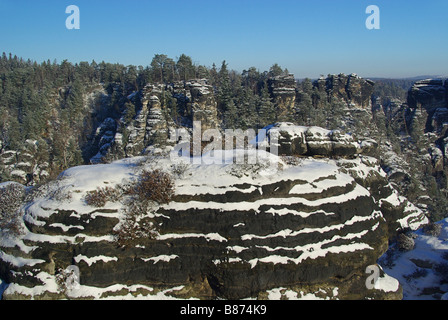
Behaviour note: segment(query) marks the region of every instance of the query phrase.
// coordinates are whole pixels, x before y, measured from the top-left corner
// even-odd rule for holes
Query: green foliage
[[[385,105],[392,100],[406,101],[408,89],[414,84],[415,80],[397,79],[379,79],[375,81],[375,87],[374,96],[382,98],[381,104]]]
[[[129,124],[134,118],[136,114],[136,109],[134,104],[130,102],[126,102],[124,106],[125,111],[124,112],[124,120],[125,124]]]
[[[263,85],[261,89],[260,97],[258,100],[257,109],[258,113],[257,126],[258,128],[262,128],[266,126],[274,123],[276,118],[275,107],[274,103],[273,103],[269,93],[266,81],[263,81]]]
[[[81,62],[73,64],[68,61],[46,61],[39,63],[22,59],[12,55],[3,54],[0,58],[0,154],[10,150],[21,151],[28,138],[37,142],[33,163],[49,163],[45,168],[53,178],[62,170],[75,165],[86,164],[98,151],[98,142],[95,135],[98,127],[105,119],[110,118],[117,122],[117,127],[123,138],[122,145],[126,146],[129,139],[131,124],[142,107],[143,88],[150,83],[170,83],[198,78],[207,78],[214,90],[220,122],[223,128],[259,129],[281,120],[269,89],[268,78],[288,74],[288,70],[274,63],[268,71],[261,71],[254,67],[250,67],[240,73],[230,69],[225,60],[217,67],[214,63],[211,68],[195,64],[192,58],[184,54],[174,59],[164,54],[157,54],[148,60],[148,66],[125,66],[117,63],[95,62]],[[331,101],[324,91],[320,93],[309,78],[298,83],[294,113],[286,118],[300,125],[317,125],[330,129],[339,129],[346,122],[345,103],[334,97]],[[395,125],[383,110],[377,110],[370,124],[353,117],[347,126],[353,129],[368,129],[373,126],[372,137],[380,143],[387,141],[392,143],[395,151],[400,151],[399,135],[405,122],[398,119]],[[176,125],[187,124],[191,111],[187,99],[180,99],[166,89],[160,97],[164,119]],[[411,82],[381,80],[376,82],[375,95],[389,99],[399,98],[403,100]],[[432,194],[433,199],[447,199],[439,193],[442,185],[430,172],[427,180],[419,179]],[[412,143],[421,148],[426,144],[419,132],[423,131],[422,123],[416,122],[406,128],[412,139]],[[446,201],[434,201],[433,206],[443,210]],[[11,178],[5,170],[0,170],[0,181]],[[90,95],[94,92],[101,92],[94,98]],[[415,182],[415,195],[419,192]]]

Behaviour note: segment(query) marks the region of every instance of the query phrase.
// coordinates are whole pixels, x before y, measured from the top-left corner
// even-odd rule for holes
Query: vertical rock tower
[[[271,77],[268,81],[269,90],[272,97],[278,113],[278,119],[281,121],[288,119],[293,112],[296,100],[296,82],[293,74],[286,75],[282,75]]]

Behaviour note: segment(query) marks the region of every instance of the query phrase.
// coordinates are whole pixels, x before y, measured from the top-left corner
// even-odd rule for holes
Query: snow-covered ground
[[[252,186],[246,192],[251,192],[255,188],[261,188],[262,184],[297,178],[303,180],[305,184],[297,184],[289,193],[297,197],[308,192],[318,193],[338,185],[347,185],[353,182],[353,178],[349,175],[341,172],[339,167],[334,160],[300,159],[300,166],[288,166],[280,159],[268,153],[257,151],[257,158],[262,160],[258,166],[236,166],[231,163],[236,154],[219,154],[209,155],[208,165],[196,165],[179,158],[177,165],[185,165],[183,176],[176,179],[176,190],[178,194],[190,195],[205,194],[221,194],[234,189],[237,184],[246,183]],[[439,222],[443,229],[439,237],[427,236],[420,230],[415,231],[415,249],[406,253],[399,252],[392,247],[379,261],[386,274],[398,280],[404,288],[404,299],[434,299],[443,297],[448,298],[448,283],[440,283],[443,277],[440,273],[444,264],[448,266],[448,219]],[[95,208],[89,207],[84,200],[85,193],[100,186],[113,186],[134,179],[139,167],[154,167],[167,170],[176,164],[170,159],[159,159],[149,162],[143,157],[125,159],[108,164],[75,167],[67,170],[60,176],[58,183],[49,187],[72,196],[68,199],[42,197],[37,199],[28,207],[26,218],[30,223],[40,217],[47,217],[57,209],[74,209],[79,215],[91,213]],[[300,200],[308,205],[320,205],[322,201],[336,203],[346,201],[352,197],[365,196],[369,194],[368,190],[358,185],[354,190],[347,194],[316,200]],[[105,292],[124,289],[121,284],[103,290],[83,286],[81,292],[93,292],[92,296],[99,297]],[[39,237],[46,241],[72,241],[71,237],[37,235],[30,232],[25,237]],[[88,260],[89,265],[98,261],[112,260],[116,257],[99,256],[91,259],[78,254],[77,260]],[[357,176],[367,176],[372,168],[356,162]],[[156,262],[177,259],[177,255],[148,257],[148,261]],[[156,299],[169,298],[169,290],[148,295]],[[166,207],[173,208],[180,206],[184,208],[189,205],[200,205],[195,203],[180,203],[172,202]],[[122,203],[107,203],[107,209],[116,209],[118,218]],[[310,295],[299,295],[288,292],[282,292],[291,298],[311,299]],[[203,234],[206,239],[225,241],[219,234]],[[394,204],[401,203],[401,199],[394,195],[384,200]],[[281,291],[279,287],[268,292],[270,298],[275,299]],[[141,287],[125,288],[136,294],[127,298],[136,298]],[[273,214],[281,215],[295,212],[278,210],[271,209]],[[271,201],[267,199],[251,203],[250,210],[256,205]],[[56,285],[53,280],[46,282],[51,290],[56,290]],[[266,257],[279,263],[283,262],[277,255]],[[286,237],[293,232],[285,229],[280,236]],[[6,288],[6,284],[0,281],[0,295]],[[179,237],[179,234],[165,234],[158,237]],[[351,250],[365,249],[358,248],[362,243],[353,244]],[[314,255],[326,255],[324,251],[314,250]],[[238,202],[238,210],[244,210],[244,202]],[[215,163],[216,158],[224,160],[219,164]],[[330,228],[342,228],[342,225],[335,225]],[[235,251],[247,249],[239,246]],[[347,223],[357,222],[356,217]],[[214,202],[209,202],[206,206],[213,206]],[[191,237],[198,234],[182,234]],[[142,288],[150,292],[153,288]],[[48,278],[43,271],[42,277]],[[16,263],[23,263],[15,258]],[[296,212],[302,216],[306,213]],[[256,264],[258,259],[250,262]],[[306,228],[300,232],[307,232]],[[95,240],[91,236],[88,240]],[[171,288],[175,291],[180,288]]]
[[[426,235],[421,228],[413,233],[415,244],[414,249],[406,252],[402,252],[397,249],[395,245],[391,246],[388,252],[379,259],[379,263],[387,274],[397,279],[401,284],[403,288],[403,300],[434,300],[441,299],[448,300],[448,218],[438,222],[442,227],[440,235],[436,236]]]

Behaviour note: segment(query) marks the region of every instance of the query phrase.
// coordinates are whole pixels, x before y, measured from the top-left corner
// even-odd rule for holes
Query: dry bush
[[[137,180],[120,186],[122,193],[131,197],[123,199],[126,204],[123,218],[119,225],[114,230],[115,241],[119,247],[124,247],[134,245],[146,239],[153,239],[157,234],[157,228],[153,218],[148,213],[155,204],[164,204],[169,202],[174,194],[174,182],[171,175],[158,169],[149,171],[144,169],[139,175]]]
[[[87,193],[84,199],[88,205],[95,207],[104,207],[105,203],[109,201],[110,201],[114,202],[119,200],[120,196],[120,192],[116,189],[111,187],[105,187],[103,188],[99,187],[95,190],[91,191],[87,192]]]
[[[185,174],[190,167],[190,165],[186,163],[182,162],[180,162],[172,165],[171,170],[174,175],[179,178],[183,178]]]
[[[281,159],[286,165],[297,166],[301,165],[303,162],[302,158],[298,156],[293,156],[295,155],[289,156],[284,155],[280,157],[282,158]]]
[[[72,265],[65,269],[59,268],[55,276],[55,280],[58,287],[59,292],[64,293],[62,294],[67,295],[70,291],[74,289],[78,289],[80,285],[79,272],[79,267]]]
[[[147,239],[153,239],[157,234],[157,232],[154,221],[146,215],[146,207],[135,204],[129,207],[128,207],[125,213],[123,221],[120,224],[114,231],[114,235],[116,243],[121,247],[125,247],[137,243],[142,240]]]
[[[145,170],[140,173],[137,181],[125,187],[125,194],[133,196],[126,207],[123,219],[114,231],[115,241],[120,247],[127,246],[137,243],[142,240],[149,239],[153,239],[157,234],[156,222],[147,213],[155,203],[160,204],[164,204],[169,202],[174,194],[174,182],[170,174],[157,169],[150,171]]]
[[[413,238],[411,236],[407,235],[404,233],[400,233],[398,236],[397,241],[398,249],[401,251],[408,251],[413,250],[415,246],[415,242]]]
[[[147,171],[145,170],[140,174],[139,179],[132,189],[131,187],[130,193],[136,195],[141,202],[155,201],[159,204],[164,204],[169,202],[174,194],[174,182],[170,174],[157,169],[152,171]]]

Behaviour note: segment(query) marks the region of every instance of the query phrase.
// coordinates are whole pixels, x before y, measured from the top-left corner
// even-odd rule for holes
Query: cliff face
[[[278,149],[280,158],[258,151],[263,160],[257,164],[194,165],[178,163],[155,157],[153,151],[170,150],[168,139],[170,130],[180,127],[191,128],[193,121],[201,121],[203,130],[220,127],[214,89],[206,80],[193,80],[166,85],[152,84],[126,98],[131,102],[141,101],[133,117],[125,121],[121,119],[105,118],[90,137],[96,153],[90,162],[99,163],[128,158],[107,164],[69,169],[57,180],[38,188],[33,200],[24,206],[24,233],[20,239],[2,239],[0,255],[0,278],[10,284],[3,298],[104,298],[108,296],[187,297],[236,299],[243,298],[295,297],[318,292],[324,297],[339,299],[383,298],[400,298],[400,286],[391,291],[366,289],[366,267],[373,265],[387,248],[388,241],[407,228],[415,229],[428,221],[424,212],[435,200],[422,195],[429,189],[419,188],[419,209],[395,190],[411,180],[416,164],[423,168],[428,163],[438,183],[443,186],[448,136],[445,124],[448,120],[447,95],[448,81],[419,81],[409,91],[408,105],[397,102],[371,111],[372,82],[353,75],[340,75],[319,79],[313,86],[329,101],[342,101],[345,134],[339,131],[280,122],[266,127],[269,139],[274,131],[279,133]],[[154,236],[139,240],[124,249],[116,243],[114,235],[130,206],[128,195],[123,194],[99,208],[86,205],[85,197],[88,192],[109,186],[121,190],[130,181],[138,179],[138,172],[155,166],[176,176],[176,193],[170,204],[148,208],[143,217],[155,225]],[[24,184],[28,173],[37,181],[46,177],[45,162],[34,156],[39,145],[31,139],[22,150],[2,153],[1,158]],[[294,76],[272,77],[267,84],[280,118],[290,117],[297,105],[297,90]],[[397,155],[388,140],[379,143],[367,138],[373,130],[369,123],[382,112],[388,126],[402,135],[402,155]],[[64,270],[71,266],[79,267],[81,287],[68,292],[60,282]],[[419,147],[411,149],[409,139],[420,139]],[[355,131],[351,122],[368,123]],[[410,167],[405,155],[411,155],[414,166]],[[383,280],[389,279],[386,274],[380,273]],[[149,153],[148,158],[134,157]],[[422,182],[427,171],[421,170]]]
[[[194,121],[201,121],[202,131],[212,128],[221,128],[222,120],[218,114],[216,90],[207,79],[195,79],[187,81],[179,81],[169,84],[148,84],[141,90],[122,98],[121,105],[131,105],[130,109],[118,110],[114,98],[122,88],[114,86],[106,92],[103,88],[96,88],[84,96],[85,104],[83,108],[90,127],[85,129],[87,134],[82,137],[83,141],[76,142],[82,149],[82,156],[87,163],[100,163],[143,154],[155,149],[162,149],[170,145],[169,138],[171,130],[181,127],[191,129]],[[340,99],[353,106],[352,112],[368,109],[372,87],[371,83],[354,75],[348,76],[341,74],[330,76],[326,79],[319,79],[315,84],[319,90],[326,95],[328,100]],[[10,179],[24,183],[37,184],[49,175],[55,175],[45,164],[52,161],[46,159],[37,165],[25,159],[25,154],[36,154],[34,150],[2,150],[0,164],[9,175]],[[293,74],[270,77],[267,82],[271,101],[275,108],[276,121],[292,121],[297,110],[297,84]],[[105,117],[99,116],[103,109],[114,109]],[[132,108],[132,116],[128,115]],[[61,103],[58,99],[54,104]],[[352,117],[362,117],[357,114]],[[257,118],[254,113],[252,119]],[[38,145],[36,140],[33,145]]]
[[[448,81],[428,79],[426,80],[417,81],[409,90],[407,100],[408,107],[414,110],[419,109],[424,115],[426,121],[423,128],[426,131],[435,131],[440,134],[444,124],[448,119],[448,101],[447,97],[448,93]]]
[[[187,93],[188,103],[188,108],[191,109],[192,115],[192,121],[201,121],[201,128],[202,132],[208,129],[212,129],[219,128],[219,124],[217,112],[217,103],[214,94],[214,89],[211,85],[207,84],[207,80],[204,79],[200,80],[192,80],[185,83],[185,89]]]
[[[349,105],[364,109],[371,109],[371,98],[374,86],[374,82],[360,77],[355,74],[348,75],[342,74],[337,75],[330,75],[326,78],[321,78],[316,81],[315,84],[320,92],[325,92],[330,98],[338,98],[343,100]]]
[[[447,199],[443,191],[447,187],[446,164],[447,138],[446,125],[448,118],[447,82],[439,79],[428,79],[415,82],[408,91],[406,101],[395,100],[387,103],[379,108],[373,114],[385,116],[386,130],[395,134],[397,138],[391,139],[385,138],[383,143],[379,145],[383,169],[387,172],[390,182],[395,184],[402,194],[420,207],[429,211],[436,221],[445,216]]]
[[[140,155],[156,148],[164,148],[169,145],[170,131],[179,126],[185,126],[191,128],[194,121],[201,121],[202,132],[208,129],[220,127],[217,114],[217,103],[214,94],[213,87],[209,85],[205,79],[200,80],[194,80],[178,82],[169,85],[155,84],[148,84],[142,92],[142,107],[138,110],[136,115],[129,125],[124,124],[117,130],[117,134],[112,144],[109,144],[110,149],[101,153],[108,154],[114,159],[119,159],[125,156],[135,156]],[[123,141],[123,133],[126,132],[126,136]]]
[[[77,167],[68,170],[54,183],[45,187],[25,208],[25,232],[20,238],[3,241],[0,266],[1,278],[11,284],[4,293],[4,299],[23,298],[103,298],[109,296],[185,297],[238,299],[243,298],[268,298],[274,290],[298,297],[304,294],[317,292],[333,299],[400,298],[401,292],[398,283],[393,281],[393,288],[366,289],[366,266],[374,265],[388,247],[388,237],[398,229],[410,227],[414,229],[426,221],[424,214],[400,197],[388,183],[376,159],[365,156],[344,159],[280,157],[261,151],[253,151],[260,161],[255,164],[238,164],[230,163],[193,165],[181,158],[176,162],[166,158],[134,158],[101,165]],[[125,185],[137,177],[139,171],[161,168],[176,177],[174,196],[168,204],[153,206],[143,216],[153,222],[155,237],[139,238],[123,249],[114,241],[113,230],[122,223],[129,197],[125,194],[99,208],[87,205],[84,199],[87,192],[106,186],[114,188]],[[66,290],[57,280],[70,265],[79,268],[79,288]],[[233,160],[234,153],[226,155],[224,159]],[[388,276],[381,273],[381,280]]]
[[[415,108],[422,107],[429,109],[434,109],[442,107],[448,107],[447,92],[448,87],[447,82],[439,79],[427,79],[418,81],[410,88],[408,95],[408,104],[411,108]]]
[[[275,133],[278,139],[278,152],[280,155],[295,156],[333,157],[340,157],[353,158],[360,154],[368,155],[376,150],[377,142],[371,139],[368,140],[356,141],[354,137],[348,134],[344,134],[338,130],[329,130],[314,126],[312,127],[298,126],[288,122],[282,122],[267,126],[266,133],[269,139]]]
[[[268,87],[274,103],[277,109],[278,117],[281,120],[288,117],[294,112],[294,108],[296,100],[296,81],[293,74],[289,74],[287,75],[283,75],[272,77],[268,79]]]
[[[8,172],[12,180],[24,184],[31,180],[38,182],[44,181],[48,178],[49,174],[48,170],[49,164],[46,159],[42,159],[37,155],[39,147],[39,141],[28,139],[24,145],[18,150],[9,150],[0,154],[0,164],[3,170]]]

